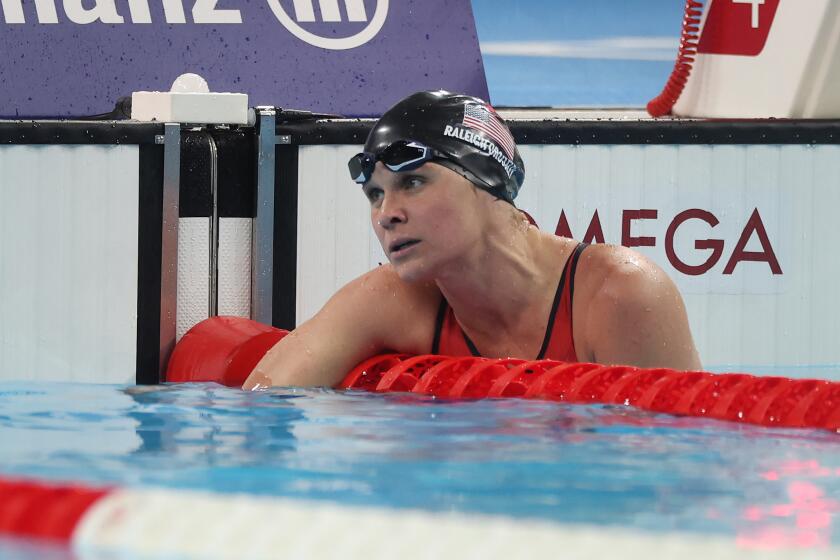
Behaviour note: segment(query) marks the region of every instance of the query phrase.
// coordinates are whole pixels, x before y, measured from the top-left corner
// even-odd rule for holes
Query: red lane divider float
[[[323,501],[148,487],[103,489],[46,482],[3,480],[0,475],[0,537],[45,540],[66,549],[61,558],[176,558],[184,560],[273,560],[279,558],[340,558],[344,560],[421,560],[431,558],[480,558],[484,560],[507,560],[511,558],[556,559],[558,543],[562,543],[564,555],[573,558],[610,558],[620,549],[624,560],[649,560],[652,550],[667,550],[667,557],[685,560],[759,560],[807,557],[813,560],[837,560],[837,549],[803,549],[793,541],[761,546],[758,550],[745,550],[739,539],[731,538],[628,531],[614,533],[601,527],[588,528],[539,520],[485,514],[413,510],[347,505]]]
[[[166,380],[172,382],[189,382],[212,381],[228,386],[240,386],[267,351],[286,335],[288,331],[261,324],[245,318],[220,316],[208,319],[193,326],[181,339],[173,351],[168,366]]]
[[[426,355],[384,354],[365,360],[350,372],[336,388],[380,392],[411,392],[452,399],[498,397],[518,397],[577,403],[624,404],[651,411],[779,427],[805,427],[840,431],[840,383],[820,380],[759,376],[738,373],[716,374],[701,371],[687,372],[661,368],[651,369],[583,363],[566,363],[549,360],[534,361]],[[201,322],[188,332],[177,345],[168,366],[167,381],[211,381],[239,387],[264,353],[288,332],[242,318],[216,317]]]
[[[0,478],[0,533],[30,538],[44,539],[68,543],[75,528],[84,515],[96,502],[109,493],[109,490],[87,488],[76,485],[49,485],[26,481],[4,480]]]

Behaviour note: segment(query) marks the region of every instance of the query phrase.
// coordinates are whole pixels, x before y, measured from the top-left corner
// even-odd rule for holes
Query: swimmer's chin
[[[431,270],[427,267],[418,266],[414,263],[394,264],[392,261],[391,266],[396,274],[402,281],[413,284],[430,282],[434,281],[435,277]]]

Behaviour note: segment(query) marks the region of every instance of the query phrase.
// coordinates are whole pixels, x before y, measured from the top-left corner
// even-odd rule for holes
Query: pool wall
[[[245,316],[290,329],[312,315],[341,284],[386,261],[369,225],[367,203],[346,176],[346,159],[360,149],[372,120],[290,121],[279,109],[258,109],[254,127],[201,127],[147,123],[0,122],[0,216],[3,232],[0,278],[0,378],[156,383],[174,343],[191,325],[215,313]],[[516,205],[532,214],[543,229],[585,240],[630,245],[659,263],[681,288],[704,365],[780,373],[801,365],[828,367],[840,363],[840,352],[834,344],[840,298],[832,287],[838,264],[830,256],[840,237],[834,222],[840,176],[840,121],[653,121],[631,111],[506,112],[526,163],[526,181]]]
[[[164,168],[164,147],[155,140],[164,138],[164,124],[138,122],[130,125],[102,122],[15,122],[0,122],[0,330],[0,378],[116,382],[135,382],[136,371],[148,369],[159,361],[160,295],[166,284],[161,268]],[[143,325],[156,325],[154,336],[149,336]]]

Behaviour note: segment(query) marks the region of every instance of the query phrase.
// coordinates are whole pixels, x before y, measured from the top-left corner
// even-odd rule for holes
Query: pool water
[[[251,393],[212,384],[129,386],[1,382],[0,393],[0,475],[130,486],[158,486],[291,497],[400,509],[471,512],[662,533],[675,531],[729,536],[745,546],[823,547],[840,545],[840,435],[826,431],[773,429],[649,413],[628,407],[564,404],[513,399],[449,402],[414,395],[282,389]],[[23,559],[43,556],[16,551]]]

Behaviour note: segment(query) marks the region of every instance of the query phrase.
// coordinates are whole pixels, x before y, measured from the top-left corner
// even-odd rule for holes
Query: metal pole
[[[177,312],[177,282],[179,203],[181,134],[180,124],[167,122],[164,127],[164,158],[163,181],[161,250],[160,334],[159,379],[163,379],[170,354],[175,345]]]
[[[219,260],[219,223],[218,200],[218,157],[217,146],[211,133],[207,130],[206,134],[210,150],[210,181],[211,211],[209,229],[210,244],[209,251],[209,297],[208,316],[213,317],[218,315],[218,290]]]
[[[257,185],[255,217],[253,223],[252,248],[252,289],[251,318],[265,324],[272,324],[273,268],[274,210],[276,146],[278,142],[276,134],[276,112],[274,107],[257,107],[259,127],[258,136]]]

